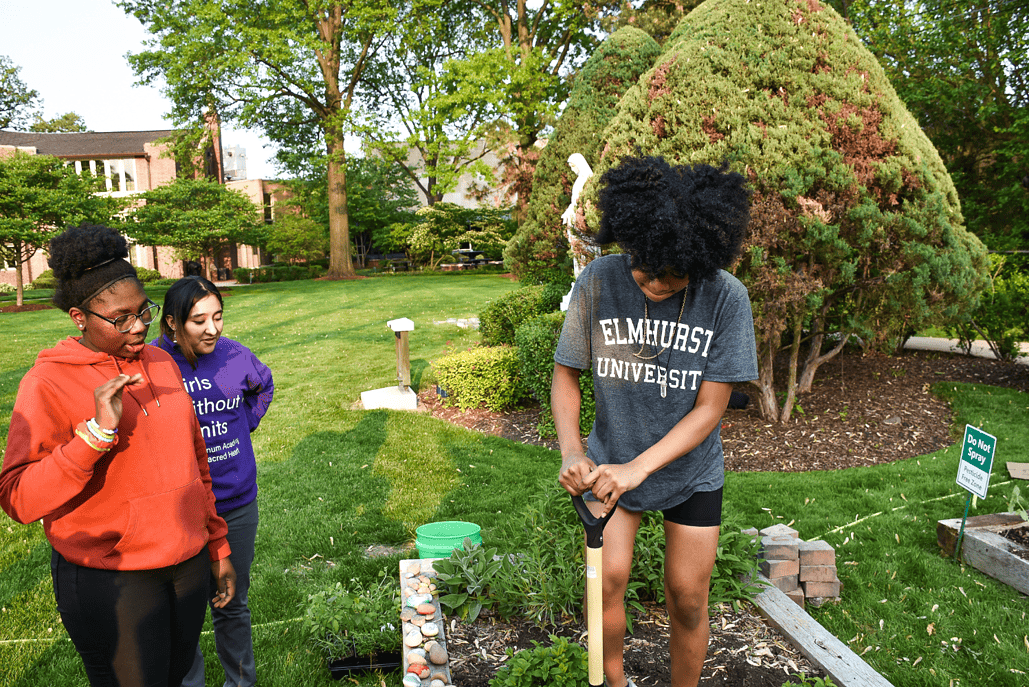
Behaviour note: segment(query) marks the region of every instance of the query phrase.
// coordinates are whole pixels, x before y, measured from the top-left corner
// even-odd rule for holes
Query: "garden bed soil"
[[[785,683],[799,683],[796,674],[824,677],[824,673],[817,669],[774,629],[770,628],[749,604],[743,604],[739,613],[726,603],[712,613],[710,641],[700,686],[729,685],[736,687],[780,687]],[[542,628],[527,622],[502,622],[488,613],[471,624],[453,620],[449,624],[448,648],[450,652],[453,683],[462,687],[486,687],[506,661],[508,648],[514,651],[534,648],[534,641],[546,647],[551,644],[550,635],[565,637],[586,646],[584,623],[576,619],[555,627]],[[663,608],[649,605],[647,614],[637,614],[632,633],[626,635],[624,661],[626,672],[639,687],[670,687],[671,679],[668,658],[668,619]]]
[[[1024,560],[1029,561],[1029,525],[1020,526],[1012,528],[999,532],[1001,536],[1019,546],[1021,548],[1012,548],[1011,553]]]
[[[952,433],[953,413],[948,404],[930,392],[933,384],[950,381],[986,384],[1029,392],[1029,366],[950,354],[911,352],[897,356],[848,352],[820,367],[812,392],[798,398],[800,409],[787,425],[764,422],[753,403],[744,409],[727,411],[722,426],[726,470],[799,472],[872,465],[927,454],[951,445],[958,437]],[[780,634],[768,626],[753,608],[745,604],[739,614],[724,606],[712,615],[711,640],[701,684],[747,687],[780,687],[795,672],[821,677]],[[451,629],[455,684],[465,687],[485,687],[504,661],[504,650],[532,648],[532,639],[547,645],[551,632],[584,642],[582,622],[574,621],[557,628],[539,628],[528,622],[504,623],[487,615],[469,626],[456,621]],[[540,437],[536,429],[539,407],[529,407],[501,413],[480,409],[464,411],[443,406],[433,389],[418,396],[432,415],[471,429],[528,444],[558,448],[554,438]],[[666,618],[663,609],[654,607],[636,623],[636,631],[626,639],[626,671],[640,687],[666,687],[670,685]],[[740,384],[736,390],[753,395],[755,388]]]

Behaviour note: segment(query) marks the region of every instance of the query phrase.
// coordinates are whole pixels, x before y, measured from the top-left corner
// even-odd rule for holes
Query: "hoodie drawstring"
[[[158,408],[161,405],[157,394],[145,370],[145,366],[141,362],[140,369],[140,374],[146,382]],[[128,394],[139,405],[145,416],[149,415],[144,404],[139,401],[132,393],[128,387],[123,387],[123,391]],[[108,355],[114,363],[118,374],[124,374],[121,369],[116,357]]]

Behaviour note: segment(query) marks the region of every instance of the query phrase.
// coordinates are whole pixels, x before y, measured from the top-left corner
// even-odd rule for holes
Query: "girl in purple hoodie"
[[[256,463],[250,435],[257,427],[272,400],[274,387],[271,371],[247,347],[223,336],[223,300],[218,289],[211,281],[193,275],[178,281],[166,292],[160,338],[151,342],[170,353],[180,369],[186,389],[191,397],[205,442],[218,513],[228,524],[228,538],[232,551],[230,558],[237,574],[236,597],[224,608],[211,607],[218,656],[225,672],[225,684],[248,687],[256,683],[250,616],[247,600],[258,522]],[[202,687],[204,683],[204,659],[198,647],[193,668],[183,681],[183,687]]]

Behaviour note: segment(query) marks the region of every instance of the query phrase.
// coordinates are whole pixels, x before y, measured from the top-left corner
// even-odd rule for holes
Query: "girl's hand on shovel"
[[[587,477],[597,468],[594,462],[582,454],[568,456],[562,462],[561,471],[559,475],[559,483],[573,496],[579,496],[590,488],[586,483]]]
[[[604,509],[600,517],[604,517],[615,505],[620,498],[625,492],[636,488],[647,478],[647,473],[630,463],[624,465],[612,464],[602,465],[590,473],[585,480],[586,485],[592,490],[594,496],[604,504]]]

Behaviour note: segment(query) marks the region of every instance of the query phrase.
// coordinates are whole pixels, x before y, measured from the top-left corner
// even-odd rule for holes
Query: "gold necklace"
[[[643,324],[644,332],[643,340],[639,351],[633,354],[636,357],[643,360],[648,360],[656,358],[662,354],[668,347],[668,345],[664,346],[658,353],[652,356],[643,356],[641,355],[646,344],[647,332],[647,323],[649,320],[649,315],[647,302],[647,298],[645,295],[645,316]],[[684,310],[689,284],[684,287],[681,307],[676,323],[676,330],[681,319],[681,316]],[[657,332],[654,336],[658,337]]]

